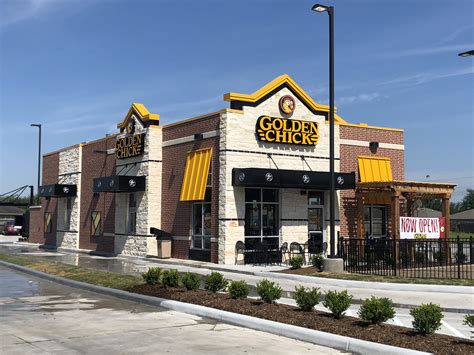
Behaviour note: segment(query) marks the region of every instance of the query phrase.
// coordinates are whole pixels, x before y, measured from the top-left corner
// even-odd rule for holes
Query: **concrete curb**
[[[365,354],[428,354],[423,352],[370,342],[357,339],[309,329],[266,320],[219,310],[202,306],[137,294],[130,293],[125,291],[108,288],[67,279],[38,271],[4,261],[0,261],[0,265],[38,277],[68,286],[74,287],[131,301],[147,304],[216,320],[252,329],[316,344],[346,351]]]

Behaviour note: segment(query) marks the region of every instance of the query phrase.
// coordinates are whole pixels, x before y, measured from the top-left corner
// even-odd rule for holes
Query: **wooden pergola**
[[[445,219],[446,228],[445,233],[446,238],[449,238],[450,213],[450,199],[456,185],[452,184],[433,183],[425,182],[395,181],[389,181],[385,182],[362,182],[357,184],[356,188],[357,210],[357,238],[364,238],[364,205],[371,204],[375,204],[390,205],[391,235],[398,239],[400,238],[399,228],[399,222],[401,209],[399,204],[405,199],[406,201],[406,210],[407,216],[413,216],[413,209],[414,201],[419,200],[438,199],[442,199],[442,215]]]

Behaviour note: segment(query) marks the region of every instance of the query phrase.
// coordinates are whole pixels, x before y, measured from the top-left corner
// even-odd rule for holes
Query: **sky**
[[[116,124],[122,120],[133,102],[142,102],[151,112],[160,114],[162,124],[168,123],[229,107],[222,94],[229,92],[251,93],[278,76],[287,73],[320,104],[328,104],[328,15],[310,11],[314,1],[262,0],[216,1],[111,0],[0,0],[0,194],[23,185],[36,185],[38,131],[30,123],[41,123],[43,127],[43,153],[116,132]],[[453,199],[459,201],[467,188],[474,188],[474,75],[473,58],[460,58],[457,53],[474,49],[474,2],[470,0],[356,0],[334,0],[324,3],[335,6],[335,100],[339,115],[349,122],[401,128],[405,131],[405,180],[458,183]]]

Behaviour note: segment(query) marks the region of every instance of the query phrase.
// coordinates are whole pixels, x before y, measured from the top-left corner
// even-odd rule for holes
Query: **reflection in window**
[[[91,235],[94,236],[100,236],[102,232],[101,213],[102,212],[97,211],[93,211],[91,214]]]
[[[379,237],[386,236],[386,213],[387,209],[386,206],[365,206],[364,211],[364,221],[365,233],[375,237]]]
[[[127,223],[127,232],[133,234],[137,233],[136,232],[136,222],[137,206],[136,193],[129,193],[128,198],[128,202]]]
[[[193,228],[192,243],[192,247],[195,249],[210,249],[211,227],[211,205],[210,201],[211,199],[210,188],[205,195],[205,200],[202,202],[193,203],[193,220],[192,224]]]
[[[44,229],[45,233],[51,233],[52,227],[52,216],[51,212],[45,212],[44,217]]]

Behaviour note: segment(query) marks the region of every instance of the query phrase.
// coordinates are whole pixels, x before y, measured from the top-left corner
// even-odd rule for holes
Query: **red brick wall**
[[[346,145],[341,144],[340,149],[340,172],[356,172],[356,181],[359,180],[358,164],[357,157],[362,156],[389,157],[391,162],[392,175],[394,180],[404,180],[404,150],[397,150],[393,149],[379,148],[375,151],[370,150],[367,143],[367,147]],[[365,128],[361,128],[346,126],[340,126],[340,138],[367,141],[367,142],[374,141],[381,143],[403,144],[403,132]],[[357,204],[354,190],[342,190],[340,193],[341,198],[340,215],[340,235],[344,237],[355,237],[357,233]],[[390,218],[390,210],[387,208],[387,217]],[[388,233],[390,233],[390,224]]]
[[[30,242],[42,244],[50,246],[56,246],[57,209],[57,202],[55,198],[48,200],[41,198],[41,209],[33,210],[30,216],[30,233],[29,240]],[[44,155],[43,158],[42,185],[48,185],[58,183],[59,165],[59,152]],[[47,211],[52,213],[52,224],[51,233],[44,233],[44,215]]]
[[[103,233],[114,233],[115,225],[115,196],[111,193],[103,193],[94,195],[93,190],[93,178],[108,176],[115,174],[115,158],[114,154],[108,155],[102,152],[115,147],[115,136],[110,136],[105,138],[85,144],[82,148],[81,200],[81,204],[79,244],[79,248],[90,250],[110,253],[114,252],[114,236],[104,236]],[[96,211],[101,211],[102,234],[99,236],[91,236],[91,214]]]
[[[187,152],[210,147],[214,148],[211,166],[213,174],[211,205],[211,238],[218,238],[218,205],[219,171],[219,137],[215,137],[186,143],[163,147],[162,188],[162,230],[174,236],[186,237],[190,236],[192,217],[192,202],[180,202],[179,198],[185,169]],[[215,115],[163,128],[163,141],[184,137],[219,129],[220,115]],[[191,242],[187,240],[173,240],[172,257],[188,259]],[[218,259],[218,247],[217,242],[211,242],[211,261],[217,263]]]

